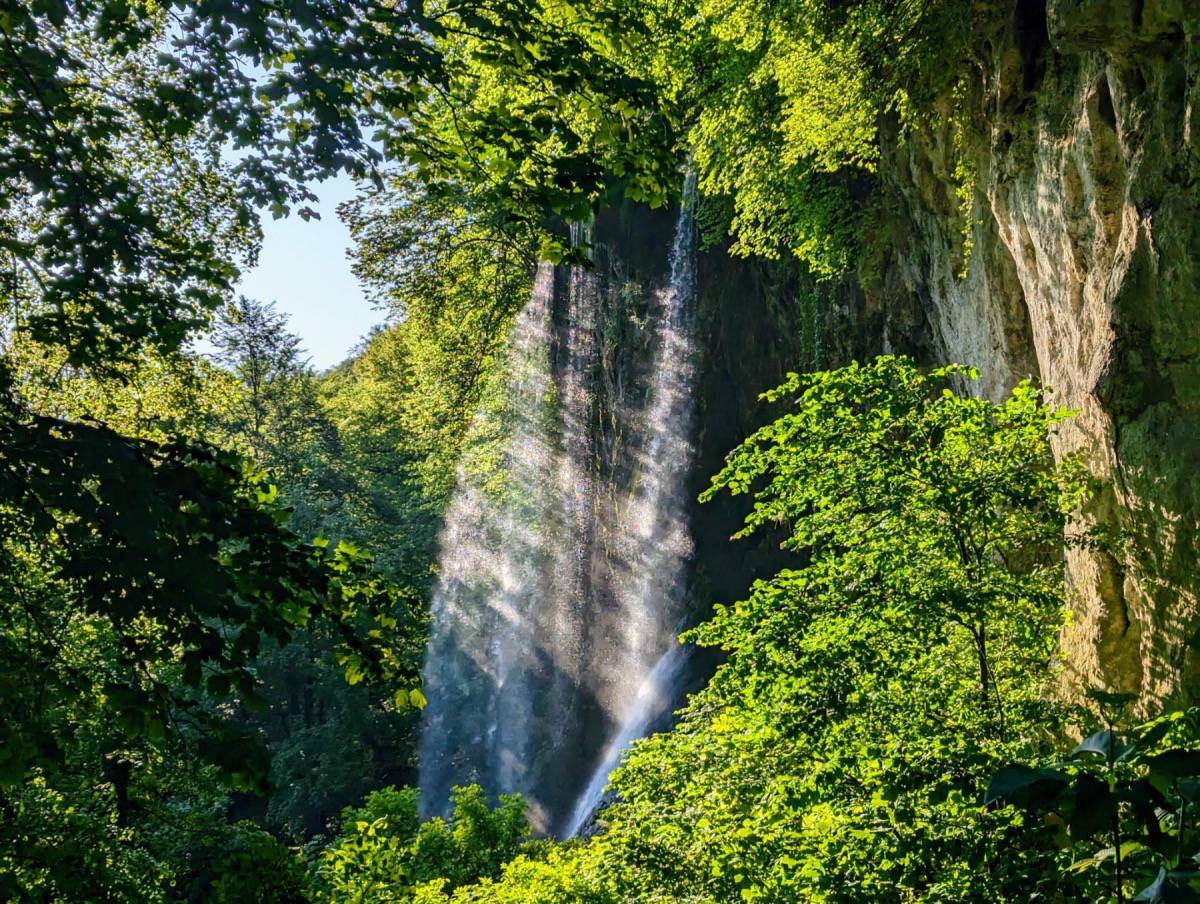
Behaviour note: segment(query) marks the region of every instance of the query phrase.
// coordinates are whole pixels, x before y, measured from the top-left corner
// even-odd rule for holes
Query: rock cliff
[[[1120,530],[1124,541],[1107,552],[1070,551],[1068,558],[1073,618],[1063,637],[1071,690],[1100,686],[1138,693],[1147,712],[1169,702],[1195,700],[1197,595],[1200,572],[1200,163],[1200,5],[1190,0],[1021,0],[979,5],[977,14],[994,23],[976,47],[974,73],[956,113],[924,129],[891,129],[886,136],[881,176],[891,236],[884,252],[869,257],[858,274],[869,308],[890,312],[885,347],[897,321],[921,332],[916,341],[928,359],[970,362],[982,369],[981,391],[996,397],[1023,376],[1034,376],[1053,389],[1057,402],[1079,412],[1055,440],[1056,455],[1082,453],[1103,485],[1086,518]],[[914,298],[924,316],[915,320],[909,309]]]

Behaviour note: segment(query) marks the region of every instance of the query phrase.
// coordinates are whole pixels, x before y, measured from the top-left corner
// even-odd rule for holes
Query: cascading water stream
[[[501,400],[478,414],[472,432],[479,440],[482,461],[467,460],[460,464],[456,490],[446,514],[440,544],[439,581],[432,600],[433,625],[423,673],[429,701],[423,719],[419,776],[426,815],[443,810],[452,786],[477,781],[492,790],[530,792],[523,773],[527,750],[537,625],[534,618],[541,605],[541,580],[549,561],[542,526],[556,515],[554,426],[550,404],[554,394],[549,355],[554,277],[552,265],[539,266],[530,300],[511,327]],[[486,459],[504,430],[498,467]]]
[[[599,802],[609,774],[628,745],[651,728],[678,698],[685,658],[674,638],[683,605],[685,564],[691,550],[687,521],[687,480],[692,458],[692,389],[695,372],[692,314],[695,298],[694,180],[688,179],[671,252],[669,283],[636,313],[624,285],[611,289],[598,272],[578,267],[563,275],[546,263],[539,267],[529,302],[511,327],[503,382],[493,386],[476,418],[440,539],[441,559],[424,674],[428,701],[422,728],[420,779],[424,815],[445,813],[452,786],[478,782],[491,794],[518,792],[526,797],[534,830],[574,834]],[[641,358],[612,380],[615,350],[605,342],[615,317],[632,325]],[[575,241],[590,242],[588,232],[578,229]]]
[[[679,689],[685,679],[688,648],[675,643],[661,658],[643,684],[626,719],[617,735],[606,746],[599,764],[575,805],[564,833],[566,837],[577,837],[583,832],[603,802],[610,775],[619,765],[632,743],[646,736],[679,699]]]
[[[628,674],[634,681],[629,705],[620,713],[615,736],[608,742],[599,763],[573,809],[565,834],[577,836],[600,803],[609,777],[630,744],[644,735],[679,697],[678,688],[684,676],[685,653],[675,641],[679,605],[684,595],[684,565],[692,550],[687,524],[686,483],[693,457],[692,432],[695,355],[692,319],[696,295],[695,177],[689,174],[685,182],[684,195],[670,258],[670,284],[659,296],[658,341],[652,366],[645,436],[635,483],[625,514],[623,540],[628,545],[629,576],[619,592],[626,628]]]

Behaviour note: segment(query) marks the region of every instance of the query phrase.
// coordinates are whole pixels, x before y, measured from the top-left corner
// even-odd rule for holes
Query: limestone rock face
[[[983,373],[980,390],[995,398],[1028,374],[1052,388],[1057,402],[1079,412],[1055,438],[1056,455],[1083,454],[1103,486],[1086,519],[1121,529],[1125,542],[1109,552],[1070,551],[1068,561],[1074,616],[1063,637],[1073,691],[1098,686],[1137,692],[1147,712],[1169,702],[1200,699],[1191,641],[1200,626],[1197,600],[1200,572],[1200,182],[1200,5],[1194,0],[1021,0],[985,5],[995,11],[995,31],[979,46],[979,73],[959,120],[885,142],[883,180],[900,210],[890,277],[867,273],[863,284],[896,284],[920,300],[931,327],[925,350],[930,358],[976,364]],[[965,158],[975,175],[964,214],[955,165]]]

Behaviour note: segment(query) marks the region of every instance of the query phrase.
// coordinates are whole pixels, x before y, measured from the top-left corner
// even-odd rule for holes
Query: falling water
[[[673,638],[684,606],[684,565],[690,553],[686,483],[692,457],[693,313],[695,293],[694,183],[689,178],[671,252],[669,285],[647,297],[642,315],[632,309],[625,286],[607,286],[600,271],[577,267],[558,275],[548,263],[538,269],[531,298],[511,328],[504,379],[493,388],[475,421],[442,532],[439,580],[433,599],[433,624],[424,672],[428,705],[424,719],[419,769],[425,815],[444,812],[451,786],[479,782],[491,793],[520,792],[529,803],[531,822],[541,832],[574,832],[590,814],[622,752],[677,701],[683,657]],[[622,316],[637,335],[643,358],[612,379],[615,351],[605,331]],[[575,240],[590,243],[589,231],[579,228]]]
[[[627,580],[620,589],[627,648],[624,666],[630,682],[628,702],[620,714],[615,736],[610,739],[597,766],[574,807],[566,835],[577,835],[600,804],[610,772],[618,765],[628,745],[642,736],[677,700],[686,657],[674,638],[679,601],[683,595],[684,564],[692,549],[686,514],[686,479],[692,459],[692,423],[695,358],[692,318],[696,291],[695,276],[694,177],[688,177],[670,260],[670,284],[659,296],[660,311],[657,349],[651,372],[646,437],[625,518],[624,541],[631,566]]]
[[[686,479],[692,459],[692,393],[695,368],[692,317],[695,295],[694,177],[689,175],[670,259],[670,284],[659,296],[658,341],[651,371],[643,446],[636,458],[637,468],[624,518],[626,558],[630,565],[628,580],[619,588],[632,680],[641,681],[674,639],[677,601],[682,598],[683,564],[692,551],[686,511]],[[638,683],[628,689],[638,692]]]
[[[573,837],[581,834],[603,802],[610,774],[618,767],[631,744],[646,735],[669,711],[678,700],[679,689],[686,676],[687,654],[688,648],[675,643],[660,658],[658,663],[643,683],[624,723],[617,734],[605,747],[599,764],[577,801],[566,828],[566,837]]]
[[[504,381],[499,398],[480,412],[471,432],[477,451],[462,462],[440,540],[439,580],[432,602],[433,623],[424,673],[429,702],[424,715],[419,776],[428,813],[443,809],[451,786],[477,781],[492,789],[528,792],[523,770],[529,738],[523,728],[530,718],[537,624],[530,616],[541,609],[541,580],[551,556],[543,539],[555,514],[554,390],[548,353],[555,271],[550,264],[539,266],[530,300],[511,328]]]

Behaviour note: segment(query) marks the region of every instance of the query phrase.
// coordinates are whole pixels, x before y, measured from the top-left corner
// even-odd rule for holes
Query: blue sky
[[[345,175],[314,187],[321,203],[313,206],[321,212],[321,220],[305,221],[296,215],[276,221],[267,213],[263,213],[264,242],[257,267],[245,273],[236,291],[261,300],[276,302],[278,310],[288,313],[292,331],[300,336],[315,368],[324,369],[340,363],[370,328],[385,319],[384,312],[372,307],[352,272],[345,252],[351,243],[349,232],[336,215],[337,204],[355,195],[354,181]]]

